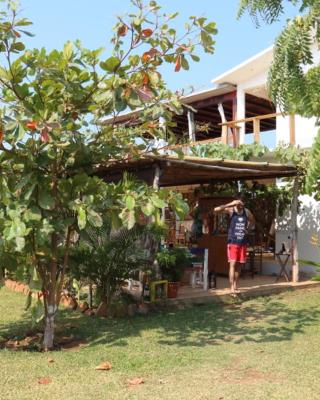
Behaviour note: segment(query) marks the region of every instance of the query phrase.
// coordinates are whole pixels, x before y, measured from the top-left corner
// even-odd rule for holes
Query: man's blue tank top
[[[228,243],[233,244],[241,245],[245,245],[249,242],[248,241],[246,233],[246,229],[248,224],[248,218],[245,210],[244,208],[242,214],[238,214],[234,209],[231,217],[230,224],[228,232]]]

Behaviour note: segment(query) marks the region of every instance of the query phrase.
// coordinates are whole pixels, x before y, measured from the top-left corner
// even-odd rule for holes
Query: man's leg
[[[238,261],[237,263],[235,263],[234,281],[234,290],[237,291],[238,291],[238,282],[240,277],[241,269],[241,265]]]
[[[236,266],[236,262],[234,261],[230,261],[229,276],[230,285],[231,293],[235,293],[235,278]]]

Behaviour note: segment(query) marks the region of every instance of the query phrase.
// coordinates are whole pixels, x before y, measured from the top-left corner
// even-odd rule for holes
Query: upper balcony
[[[221,142],[237,148],[240,144],[260,143],[270,148],[274,148],[278,142],[296,144],[296,119],[294,115],[286,116],[276,112],[275,106],[267,97],[265,86],[262,85],[243,94],[243,98],[239,100],[239,93],[234,85],[225,84],[217,88],[195,93],[182,97],[181,101],[184,106],[182,114],[173,116],[174,126],[170,128],[175,135],[176,141],[174,145],[166,146],[165,140],[154,144],[165,151],[179,147],[185,148],[191,146],[215,142]],[[139,112],[135,111],[118,116],[115,123],[124,124],[139,124]],[[242,114],[243,118],[239,118]]]

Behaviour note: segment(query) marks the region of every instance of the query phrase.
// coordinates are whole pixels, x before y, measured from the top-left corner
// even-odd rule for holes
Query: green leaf
[[[148,73],[148,74],[150,81],[151,85],[155,87],[159,84],[160,78],[159,73],[155,71],[152,71]]]
[[[128,214],[128,218],[127,220],[128,224],[128,228],[129,230],[133,228],[135,224],[135,215],[134,211],[130,211]]]
[[[15,187],[15,191],[17,191],[23,188],[26,184],[30,182],[33,175],[33,173],[30,173],[26,175],[22,177],[22,178],[17,184]]]
[[[24,218],[26,222],[31,221],[40,221],[41,219],[41,213],[40,209],[36,207],[32,207],[32,208],[26,210],[26,211],[24,214]]]
[[[23,51],[25,49],[25,45],[21,42],[16,42],[12,44],[10,48],[13,51]]]
[[[212,34],[217,34],[218,32],[217,28],[216,27],[216,23],[212,22],[209,23],[203,27],[203,29]]]
[[[103,221],[101,216],[98,213],[91,209],[87,209],[87,219],[90,224],[96,227],[100,227],[103,225]]]
[[[10,77],[9,72],[5,69],[2,67],[0,67],[0,78],[2,78],[6,80],[8,80]]]
[[[15,22],[15,26],[28,26],[34,24],[31,21],[26,18],[21,18],[23,19],[20,19]]]
[[[25,246],[25,238],[23,237],[17,237],[15,238],[16,246],[16,250],[19,252],[23,250]]]
[[[135,201],[134,197],[133,197],[129,195],[128,197],[127,195],[125,201],[127,209],[129,210],[133,210],[135,206]]]
[[[97,102],[106,102],[108,103],[112,101],[113,99],[113,92],[109,90],[104,90],[106,91],[96,93],[94,97],[94,100]]]
[[[71,42],[67,42],[64,46],[63,54],[65,59],[68,61],[71,59],[73,52],[73,44]]]
[[[189,70],[189,64],[186,58],[184,56],[182,57],[181,58],[181,65],[184,70]]]
[[[120,66],[121,62],[118,57],[112,56],[105,61],[100,63],[100,67],[104,70],[108,72],[113,72]]]
[[[160,209],[164,208],[166,205],[166,204],[163,200],[158,197],[155,197],[155,196],[151,198],[151,200],[154,206]]]
[[[86,210],[84,208],[80,207],[78,209],[78,213],[77,217],[79,229],[81,230],[85,228],[87,219],[86,216]]]
[[[155,209],[155,208],[152,202],[148,202],[146,205],[141,208],[142,212],[147,216],[151,216],[153,213]]]
[[[54,199],[49,192],[40,192],[38,202],[40,207],[44,209],[49,210],[53,209],[55,205],[55,203]]]
[[[198,62],[200,61],[200,57],[196,55],[192,54],[191,53],[191,57],[193,61]]]

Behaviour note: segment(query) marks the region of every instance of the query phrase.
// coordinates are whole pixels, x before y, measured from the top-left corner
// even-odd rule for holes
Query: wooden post
[[[155,243],[153,243],[154,254],[153,267],[155,271],[156,277],[159,278],[160,276],[160,267],[155,255],[159,248],[159,243],[154,242],[154,239],[150,237],[150,241]],[[158,192],[159,188],[159,183],[161,174],[161,170],[159,166],[160,165],[156,165],[154,169],[153,189],[157,190]],[[154,222],[154,216],[151,220],[151,222]]]
[[[187,111],[188,124],[189,140],[192,142],[196,140],[195,133],[195,132],[194,113],[190,110]]]
[[[161,171],[159,165],[156,165],[154,169],[154,175],[153,184],[153,188],[157,190],[159,189],[159,183]]]
[[[292,223],[291,231],[291,235],[292,245],[291,249],[292,255],[292,282],[295,283],[299,281],[299,273],[298,250],[298,233],[297,216],[298,200],[299,190],[299,186],[298,177],[295,177],[294,180],[293,191],[293,195],[291,211],[291,225]]]
[[[222,143],[224,144],[228,144],[228,126],[226,125],[222,125],[221,140]],[[221,118],[221,122],[223,123],[227,122],[226,119],[224,111],[223,105],[224,104],[220,103],[218,105],[218,110]]]
[[[255,119],[257,118],[253,119],[253,125],[254,139],[254,143],[260,143],[260,119]]]
[[[222,125],[222,129],[221,142],[224,144],[228,144],[228,129],[227,125]]]
[[[289,117],[289,125],[290,139],[290,143],[291,145],[295,145],[296,144],[295,131],[295,116],[294,114],[290,114]]]
[[[208,250],[206,247],[204,250],[204,261],[203,278],[203,288],[206,292],[207,291],[209,286],[208,285]]]

